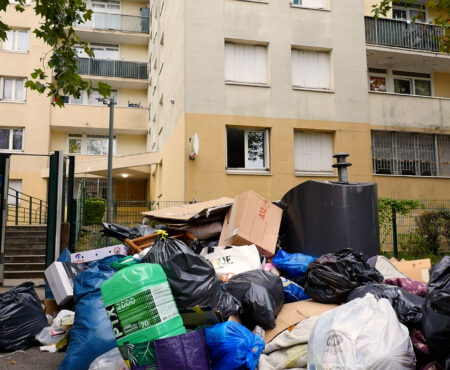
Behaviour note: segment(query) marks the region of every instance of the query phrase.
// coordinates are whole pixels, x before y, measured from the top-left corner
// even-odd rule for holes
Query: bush
[[[430,251],[437,255],[440,247],[443,243],[448,249],[450,246],[450,210],[446,209],[442,209],[435,211],[425,212],[416,218],[417,234],[426,239],[426,243],[429,251]]]
[[[102,221],[106,208],[106,200],[99,198],[89,198],[85,200],[84,210],[83,225],[100,225]]]

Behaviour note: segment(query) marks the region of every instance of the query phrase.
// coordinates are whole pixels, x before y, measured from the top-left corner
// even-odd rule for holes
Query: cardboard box
[[[47,281],[54,296],[57,305],[62,305],[73,299],[74,278],[88,267],[83,264],[78,264],[66,263],[55,261],[44,272]]]
[[[80,263],[96,261],[109,256],[118,254],[126,256],[128,255],[128,247],[124,245],[116,245],[92,250],[74,253],[71,254],[71,263]]]
[[[220,246],[232,245],[236,246],[254,244],[258,247],[259,252],[267,257],[272,257],[275,252],[282,215],[282,209],[276,206],[253,191],[248,191],[236,196],[233,205],[226,215],[223,226],[219,242]]]
[[[275,328],[267,330],[265,334],[265,344],[269,343],[277,335],[291,326],[296,324],[311,316],[318,316],[339,306],[335,304],[324,304],[312,301],[311,299],[297,302],[284,304],[276,319],[276,324]]]
[[[56,300],[54,299],[44,299],[43,303],[45,308],[45,314],[51,315],[55,315],[57,313],[61,310],[61,307],[57,305]]]
[[[430,259],[424,259],[407,261],[403,259],[399,261],[393,257],[390,260],[394,266],[401,272],[412,279],[419,281],[428,282],[429,280],[429,270],[431,267],[431,263]]]

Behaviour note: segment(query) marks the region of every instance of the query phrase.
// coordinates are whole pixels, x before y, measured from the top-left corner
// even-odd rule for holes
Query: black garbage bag
[[[362,253],[356,252],[348,247],[333,254],[327,254],[323,255],[309,265],[307,269],[304,281],[304,287],[306,294],[310,296],[315,301],[323,303],[334,303],[339,304],[345,302],[349,293],[354,289],[362,285],[370,283],[382,283],[383,277],[376,269],[371,267],[364,261]]]
[[[284,298],[283,285],[280,277],[270,272],[258,269],[238,274],[230,278],[226,285],[226,290],[239,300],[242,306],[240,317],[242,324],[252,331],[257,324],[266,330],[275,327],[275,320],[284,302]]]
[[[150,250],[143,258],[142,263],[153,263],[160,264],[166,274],[178,308],[188,308],[198,306],[209,306],[220,311],[225,320],[231,315],[239,311],[240,305],[237,299],[227,292],[222,281],[216,274],[214,269],[210,262],[187,247],[185,243],[177,239],[166,237],[159,235]]]
[[[450,362],[450,267],[450,256],[445,256],[440,262],[431,268],[430,273],[430,277],[427,291],[422,308],[423,313],[422,324],[423,333],[427,343],[430,355],[442,363],[446,363],[446,360]]]
[[[34,284],[31,282],[26,282],[15,287],[5,293],[0,295],[0,351],[7,352],[18,350],[24,350],[30,347],[34,341],[34,337],[47,325],[47,320],[40,301],[34,289]]]
[[[112,237],[117,239],[123,242],[127,239],[133,239],[144,236],[148,235],[153,234],[159,229],[166,229],[166,225],[158,225],[154,228],[147,225],[139,225],[130,229],[124,226],[112,223],[103,222],[103,229],[99,232],[105,237]]]
[[[396,286],[385,284],[367,284],[354,289],[347,297],[347,302],[355,299],[364,297],[367,293],[371,293],[376,299],[384,298],[388,299],[397,315],[398,320],[403,324],[409,327],[419,326],[422,318],[422,310],[423,298],[408,292],[405,290]]]

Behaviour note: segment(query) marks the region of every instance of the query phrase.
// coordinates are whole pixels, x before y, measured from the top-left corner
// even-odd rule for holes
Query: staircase
[[[5,237],[5,268],[4,279],[29,279],[44,278],[46,245],[46,225],[32,225],[28,226],[7,226]]]

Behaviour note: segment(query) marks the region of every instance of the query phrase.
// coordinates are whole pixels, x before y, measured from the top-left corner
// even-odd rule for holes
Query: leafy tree
[[[73,25],[79,23],[84,23],[91,19],[92,11],[87,8],[83,0],[35,0],[33,4],[35,13],[42,19],[40,26],[33,31],[36,36],[44,41],[50,49],[42,61],[42,67],[34,70],[25,86],[40,93],[45,93],[53,98],[53,105],[64,106],[62,95],[71,95],[78,98],[83,90],[87,90],[88,94],[91,93],[93,87],[91,82],[83,80],[81,76],[77,73],[78,65],[76,58],[75,46],[81,46],[88,56],[93,57],[93,51],[89,48],[87,43],[82,41],[75,32]],[[111,94],[111,86],[99,81],[98,87],[100,94],[106,97]],[[5,40],[9,27],[0,20],[0,40]],[[17,0],[15,7],[16,11],[24,12],[27,0]],[[11,0],[0,0],[0,12],[5,11]]]
[[[443,31],[443,36],[439,39],[440,45],[440,51],[444,53],[450,53],[450,0],[430,0],[424,5],[427,10],[433,10],[440,15],[434,18],[434,24],[441,26]],[[375,18],[382,16],[386,16],[389,11],[391,10],[393,5],[399,5],[407,3],[416,3],[416,0],[381,0],[380,2],[372,6],[372,12]],[[414,22],[417,19],[413,19]]]

